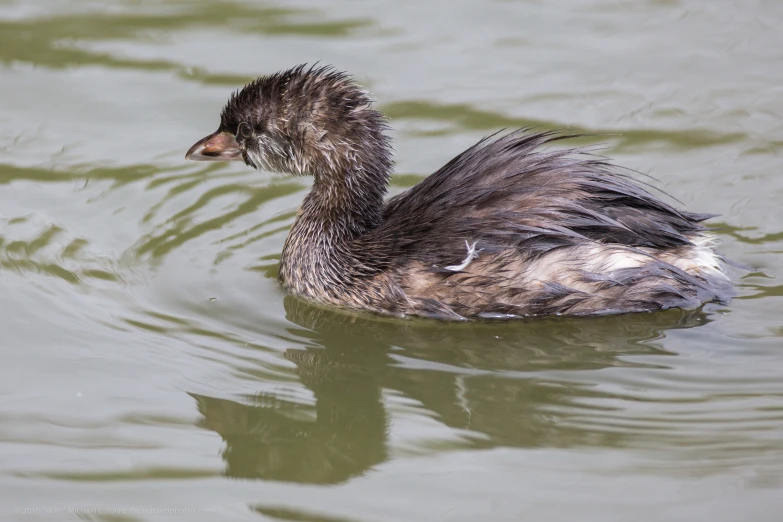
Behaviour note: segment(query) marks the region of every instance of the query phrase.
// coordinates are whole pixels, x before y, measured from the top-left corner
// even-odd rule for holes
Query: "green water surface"
[[[381,1],[1,0],[0,5],[0,520],[205,521],[756,521],[783,521],[783,2],[768,0]],[[392,194],[414,184],[482,137],[506,127],[568,128],[605,135],[592,142],[619,163],[657,177],[657,185],[694,211],[713,212],[723,254],[755,268],[737,276],[739,297],[726,306],[579,320],[551,319],[500,324],[448,324],[355,316],[306,305],[283,294],[275,280],[282,244],[311,181],[254,171],[244,165],[185,162],[190,144],[216,128],[221,107],[232,91],[256,76],[317,59],[349,71],[372,92],[394,129],[397,167]]]

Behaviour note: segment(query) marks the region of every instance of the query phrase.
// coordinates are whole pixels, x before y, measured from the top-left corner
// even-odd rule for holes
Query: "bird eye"
[[[252,136],[253,132],[252,127],[246,122],[241,122],[238,127],[237,133],[239,137],[246,139]]]

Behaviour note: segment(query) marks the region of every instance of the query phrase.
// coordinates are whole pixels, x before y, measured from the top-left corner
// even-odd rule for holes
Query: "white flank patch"
[[[689,251],[689,255],[679,260],[675,260],[672,264],[685,271],[694,272],[710,273],[728,278],[721,268],[720,258],[713,248],[717,242],[716,238],[710,234],[705,234],[689,238],[695,246]]]

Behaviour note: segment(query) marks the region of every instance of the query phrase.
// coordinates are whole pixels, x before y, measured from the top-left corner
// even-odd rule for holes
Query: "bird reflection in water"
[[[193,394],[205,427],[218,433],[225,440],[225,474],[230,477],[326,484],[340,483],[358,475],[389,459],[388,436],[391,421],[381,390],[392,390],[418,404],[423,413],[460,432],[464,447],[567,447],[577,445],[620,447],[629,434],[614,430],[597,431],[586,429],[568,417],[585,412],[585,401],[606,395],[578,379],[587,371],[620,366],[660,367],[660,358],[645,363],[645,356],[676,356],[651,344],[670,330],[696,327],[710,322],[709,315],[699,310],[575,319],[556,318],[541,320],[460,324],[418,320],[402,321],[325,309],[288,296],[285,300],[287,319],[301,328],[289,328],[289,333],[309,339],[306,349],[288,349],[284,356],[295,364],[299,380],[315,396],[315,407],[269,395],[260,396],[251,404]],[[573,379],[552,376],[572,371]]]

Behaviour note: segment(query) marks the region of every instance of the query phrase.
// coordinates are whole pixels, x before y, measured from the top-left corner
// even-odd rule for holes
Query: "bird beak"
[[[227,132],[216,132],[203,138],[194,144],[187,152],[185,158],[186,160],[203,161],[231,161],[242,160],[241,150],[233,135]]]

